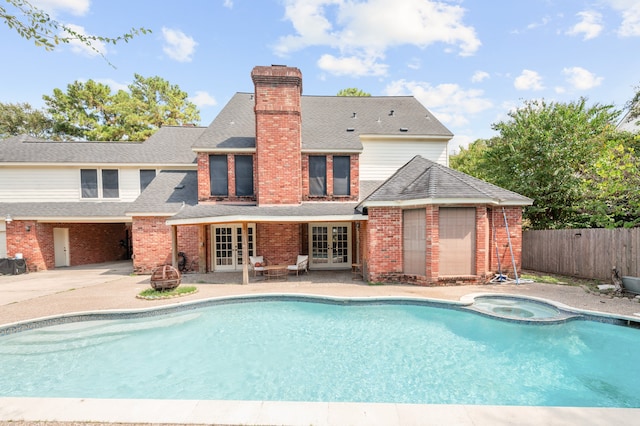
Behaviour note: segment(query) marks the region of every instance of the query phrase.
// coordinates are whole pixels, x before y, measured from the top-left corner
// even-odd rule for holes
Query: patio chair
[[[249,258],[251,269],[252,269],[254,273],[254,277],[257,276],[258,272],[263,273],[264,271],[264,267],[267,265],[263,256],[250,256]]]
[[[308,273],[308,264],[309,256],[307,255],[298,255],[297,260],[295,265],[288,265],[287,267],[288,271],[292,272],[295,271],[297,276],[301,271]]]

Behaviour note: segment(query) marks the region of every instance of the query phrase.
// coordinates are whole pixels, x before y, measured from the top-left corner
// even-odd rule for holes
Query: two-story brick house
[[[145,274],[160,264],[177,261],[177,252],[184,252],[189,260],[196,259],[198,271],[247,271],[245,259],[253,255],[263,255],[273,264],[291,264],[298,254],[308,254],[310,269],[350,269],[354,263],[363,265],[366,279],[381,282],[397,281],[424,284],[463,279],[481,282],[496,271],[498,258],[505,266],[511,250],[519,263],[521,246],[521,209],[532,200],[447,168],[447,144],[453,135],[413,97],[331,97],[302,95],[302,75],[298,69],[283,66],[255,67],[251,74],[255,89],[253,93],[236,93],[208,128],[164,128],[139,147],[160,157],[175,149],[175,158],[157,159],[155,177],[134,201],[116,204],[122,211],[107,222],[116,222],[131,241],[134,269]],[[18,250],[33,260],[39,256],[17,238],[24,226],[56,222],[40,230],[43,241],[52,227],[62,227],[63,217],[40,219],[23,216],[12,203],[0,202],[0,215],[9,210],[14,219],[5,226],[10,255]],[[81,176],[86,165],[73,165]],[[54,267],[48,259],[42,267]],[[93,200],[95,205],[111,204]],[[506,223],[511,235],[507,240]]]

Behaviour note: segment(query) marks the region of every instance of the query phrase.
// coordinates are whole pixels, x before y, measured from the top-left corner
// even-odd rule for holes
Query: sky
[[[96,52],[74,43],[59,46],[52,52],[36,46],[4,25],[0,25],[0,103],[28,102],[35,108],[45,107],[42,97],[77,81],[93,80],[110,85],[113,90],[126,89],[137,73],[145,77],[159,76],[181,88],[200,109],[201,125],[207,126],[236,92],[252,92],[251,69],[258,65],[287,65],[299,68],[303,76],[303,94],[331,96],[346,88],[358,88],[374,96],[413,95],[454,134],[449,150],[454,153],[475,140],[495,136],[492,124],[509,119],[508,113],[527,101],[570,102],[586,97],[589,104],[612,105],[620,111],[640,87],[640,0],[180,0],[29,0],[54,19],[83,34],[117,37],[141,26],[153,32],[116,45],[95,44]]]

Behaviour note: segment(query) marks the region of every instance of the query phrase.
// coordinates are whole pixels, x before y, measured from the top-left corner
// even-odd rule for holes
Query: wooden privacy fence
[[[622,276],[640,276],[639,258],[640,252],[640,227],[631,229],[575,229],[523,231],[522,265],[523,269],[587,278],[610,281],[612,268],[616,267]]]

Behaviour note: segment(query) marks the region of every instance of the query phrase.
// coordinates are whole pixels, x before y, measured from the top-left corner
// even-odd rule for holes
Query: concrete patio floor
[[[34,398],[8,398],[0,396],[0,424],[25,425],[110,424],[212,424],[361,425],[592,425],[633,425],[640,419],[640,409],[612,409],[564,407],[524,407],[444,405],[267,402],[263,401],[171,401]],[[293,274],[283,281],[267,281],[260,277],[252,277],[248,285],[241,285],[241,274],[183,274],[183,283],[196,286],[199,292],[181,298],[149,301],[136,298],[137,294],[149,286],[149,276],[134,276],[130,262],[114,262],[11,276],[0,276],[0,325],[38,318],[76,312],[103,310],[140,309],[228,295],[272,293],[301,293],[344,297],[403,296],[455,300],[472,293],[506,293],[544,298],[576,308],[637,318],[640,311],[639,301],[591,294],[578,287],[536,283],[475,286],[419,287],[407,285],[372,286],[352,277],[350,272],[340,273],[315,271],[297,277]]]

